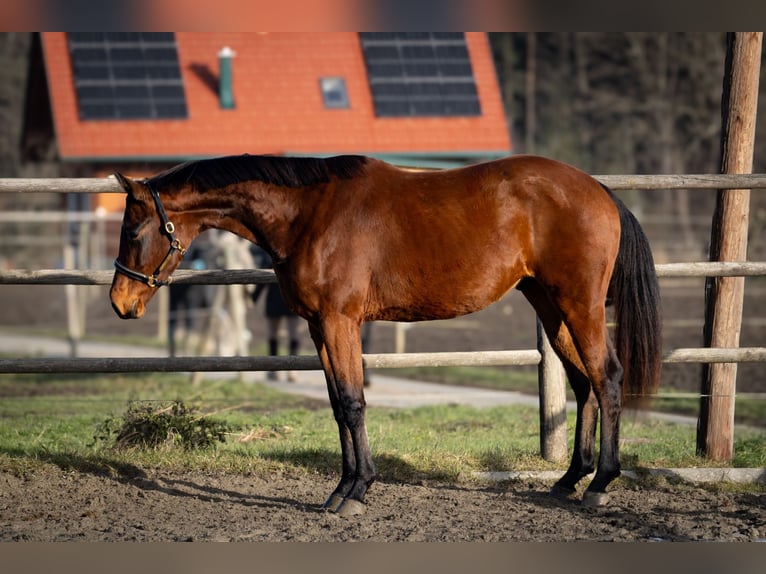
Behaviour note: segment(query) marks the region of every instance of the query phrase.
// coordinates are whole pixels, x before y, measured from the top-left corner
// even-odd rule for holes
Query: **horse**
[[[551,490],[552,495],[577,499],[577,483],[596,468],[595,476],[580,497],[584,506],[608,505],[607,487],[619,474],[619,426],[624,397],[654,393],[659,386],[661,362],[661,325],[658,282],[649,243],[636,218],[607,187],[574,166],[538,156],[519,155],[458,168],[430,172],[406,170],[374,158],[349,155],[323,158],[242,155],[186,162],[144,180],[115,174],[127,197],[110,297],[113,308],[120,318],[140,318],[159,287],[170,283],[189,243],[203,230],[214,228],[230,231],[264,248],[271,256],[279,286],[288,305],[306,320],[324,372],[332,411],[338,427],[342,460],[340,481],[321,507],[344,517],[365,512],[365,496],[376,476],[366,428],[360,327],[364,322],[448,319],[485,308],[513,288],[520,290],[534,308],[557,355],[561,358],[577,402],[577,418],[571,464]],[[606,307],[613,304],[616,324],[613,343],[607,331]],[[599,457],[595,463],[596,425],[601,414]]]

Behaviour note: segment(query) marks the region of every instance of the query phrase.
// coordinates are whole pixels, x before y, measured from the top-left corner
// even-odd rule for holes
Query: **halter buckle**
[[[178,239],[174,239],[171,243],[171,247],[176,250],[178,251],[183,255],[185,254],[187,250],[182,245]]]

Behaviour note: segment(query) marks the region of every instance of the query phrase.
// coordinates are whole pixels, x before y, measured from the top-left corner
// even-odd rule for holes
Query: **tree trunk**
[[[526,60],[527,64],[526,77],[526,93],[525,136],[525,153],[535,153],[536,123],[536,33],[531,32],[527,34],[527,53]]]

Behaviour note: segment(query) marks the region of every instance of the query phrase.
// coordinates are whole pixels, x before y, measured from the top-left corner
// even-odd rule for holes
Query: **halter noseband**
[[[168,264],[175,251],[180,252],[182,256],[186,253],[186,249],[182,245],[175,235],[175,231],[174,224],[169,220],[161,201],[158,193],[153,186],[148,185],[150,191],[163,228],[170,241],[170,246],[168,252],[155,270],[152,275],[147,275],[141,272],[129,268],[122,264],[119,260],[115,259],[114,264],[115,270],[130,278],[144,283],[152,288],[156,288],[173,283],[171,276],[164,280],[159,279],[160,274]]]

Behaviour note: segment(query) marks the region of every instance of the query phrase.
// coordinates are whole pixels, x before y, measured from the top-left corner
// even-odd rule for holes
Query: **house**
[[[116,171],[143,177],[189,159],[241,153],[325,156],[348,153],[371,155],[401,165],[428,167],[455,166],[510,154],[511,141],[486,33],[45,33],[39,35],[30,68],[28,104],[22,146],[27,158],[54,142],[63,175],[77,177],[101,176]],[[121,196],[103,195],[92,200],[111,210],[121,210]]]

